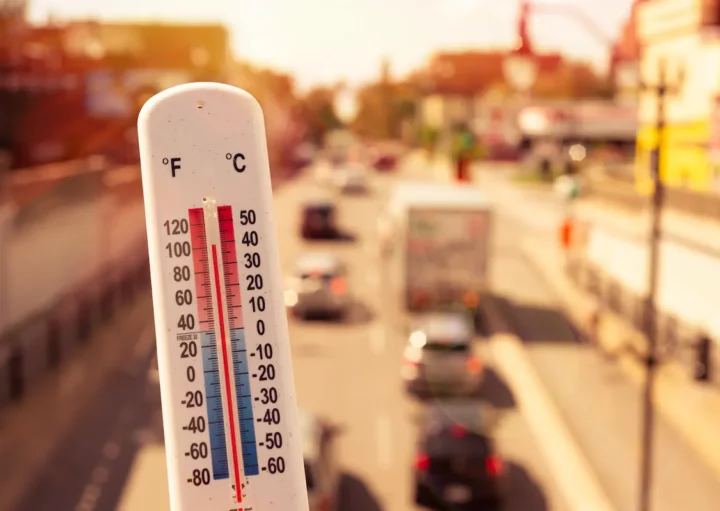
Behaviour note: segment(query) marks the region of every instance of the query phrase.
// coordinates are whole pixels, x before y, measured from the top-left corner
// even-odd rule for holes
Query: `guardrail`
[[[650,198],[637,192],[633,181],[610,172],[607,177],[603,178],[588,179],[585,188],[585,194],[604,200],[633,211],[640,211],[648,209],[650,204]],[[665,207],[686,214],[706,219],[716,220],[720,218],[720,193],[704,192],[669,186],[665,190]]]
[[[102,159],[91,159],[55,166],[15,171],[5,181],[5,201],[0,204],[0,408],[22,397],[43,374],[57,367],[87,341],[96,326],[109,319],[122,303],[131,300],[135,293],[149,282],[144,216],[139,170],[136,166],[110,169]]]

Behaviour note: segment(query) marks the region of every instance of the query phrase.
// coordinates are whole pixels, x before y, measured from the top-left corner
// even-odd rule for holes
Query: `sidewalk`
[[[674,362],[669,362],[658,367],[655,394],[655,403],[662,414],[681,434],[689,444],[720,479],[720,442],[717,435],[720,430],[720,393],[716,387],[704,386],[691,380],[687,372]],[[595,298],[577,288],[563,270],[564,255],[559,247],[547,247],[542,244],[531,244],[527,241],[522,248],[532,259],[561,297],[569,316],[588,336],[590,332],[590,319],[597,304]],[[597,327],[597,339],[602,350],[610,357],[614,358],[628,378],[638,385],[644,384],[645,368],[634,352],[625,348],[643,342],[640,333],[626,321],[616,314],[603,310]]]

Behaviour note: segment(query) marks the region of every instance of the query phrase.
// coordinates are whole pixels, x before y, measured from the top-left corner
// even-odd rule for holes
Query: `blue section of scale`
[[[245,476],[259,475],[259,469],[253,412],[249,370],[247,352],[244,333],[244,328],[230,329],[233,369],[239,419],[239,424],[244,472]]]
[[[205,399],[207,408],[209,437],[213,479],[217,480],[229,478],[229,470],[225,426],[223,413],[221,385],[217,345],[214,332],[201,332],[200,337],[205,389]]]

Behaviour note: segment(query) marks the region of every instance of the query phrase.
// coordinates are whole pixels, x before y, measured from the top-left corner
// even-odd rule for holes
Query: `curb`
[[[607,358],[613,359],[630,381],[639,387],[644,386],[646,369],[643,362],[646,340],[635,328],[642,320],[642,314],[638,312],[633,325],[612,310],[612,303],[603,303],[592,295],[593,289],[599,290],[600,282],[591,278],[587,283],[590,293],[571,284],[558,281],[556,272],[568,278],[567,270],[548,268],[553,263],[541,262],[541,258],[530,258],[534,265],[544,276],[550,287],[554,289],[568,316],[588,341],[594,342]],[[657,365],[653,402],[657,408],[710,470],[720,479],[720,444],[717,440],[717,422],[697,414],[689,414],[684,406],[687,402],[687,395],[683,396],[683,386],[700,385],[688,380],[677,364]],[[720,402],[720,396],[717,390],[690,387],[694,390],[709,392],[708,405],[703,411],[713,408],[711,401]],[[527,255],[532,253],[527,242],[522,242],[521,248]],[[569,268],[571,275],[575,270]]]

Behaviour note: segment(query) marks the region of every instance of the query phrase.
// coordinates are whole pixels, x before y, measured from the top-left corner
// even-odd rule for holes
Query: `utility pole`
[[[655,427],[653,402],[657,361],[657,296],[659,265],[659,253],[661,237],[661,219],[664,201],[664,187],[661,170],[665,135],[666,115],[666,99],[668,95],[677,94],[682,82],[682,76],[678,77],[676,84],[668,84],[666,61],[660,60],[657,83],[649,85],[644,83],[640,84],[641,90],[653,92],[656,100],[655,135],[655,148],[652,152],[650,165],[653,184],[653,194],[651,206],[651,220],[649,246],[648,277],[648,290],[644,312],[644,328],[648,341],[648,351],[646,361],[646,377],[643,395],[641,465],[639,511],[651,511],[651,491],[654,433]]]

